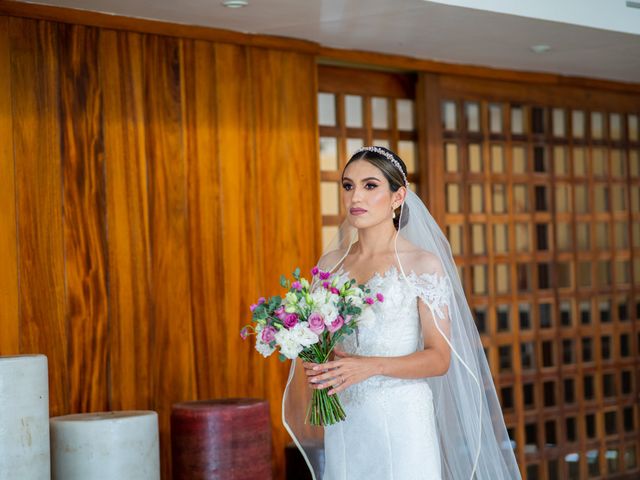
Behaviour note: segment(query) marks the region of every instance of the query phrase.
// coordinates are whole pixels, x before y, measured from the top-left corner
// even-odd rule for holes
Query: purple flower
[[[318,267],[319,266],[314,266],[311,271],[312,275],[314,276],[318,275],[319,271],[320,271]]]
[[[319,272],[319,276],[321,280],[325,280],[329,278],[331,274],[329,273],[331,272],[321,272],[323,271]]]
[[[340,293],[338,289],[334,287],[331,287],[330,289],[331,293],[338,295],[340,294],[338,293]]]
[[[258,300],[258,304],[262,304],[266,302],[266,299],[264,297],[260,297]]]
[[[253,312],[258,306],[258,304],[252,304],[250,307],[251,312]]]
[[[285,310],[284,306],[280,306],[279,308],[274,311],[275,314],[277,318],[284,321],[285,317],[286,319],[287,314],[285,311]]]
[[[329,289],[331,288],[330,284],[331,283],[326,281],[322,283],[322,285],[325,289]]]
[[[366,299],[365,297],[365,302],[370,305],[371,305],[375,302],[373,298],[369,297],[367,297]]]
[[[383,302],[384,301],[384,297],[382,293],[377,293],[376,296],[379,302]]]
[[[321,334],[324,331],[325,327],[324,319],[320,313],[314,312],[309,316],[308,321],[310,330],[317,334]]]
[[[275,339],[276,329],[272,326],[267,326],[262,330],[261,335],[261,340],[265,343],[269,343]]]
[[[241,329],[240,334],[240,335],[243,340],[247,338],[248,334],[249,334],[248,329],[249,328],[245,327]]]
[[[333,333],[340,329],[344,324],[344,320],[342,316],[338,315],[336,318],[327,328],[328,328],[329,332]]]
[[[287,314],[283,322],[284,326],[288,329],[290,329],[294,327],[298,322],[298,315],[294,313],[289,313],[291,314]]]
[[[298,290],[298,291],[302,289],[302,286],[300,282],[296,281],[294,281],[291,285],[292,288]]]

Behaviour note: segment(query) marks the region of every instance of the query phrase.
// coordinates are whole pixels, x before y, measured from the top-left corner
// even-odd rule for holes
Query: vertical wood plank
[[[420,195],[425,200],[432,215],[438,222],[441,228],[445,228],[444,222],[445,214],[445,184],[442,180],[445,174],[444,167],[444,153],[441,128],[440,127],[440,104],[439,81],[437,76],[432,74],[421,74],[418,81],[417,96],[416,100],[418,116],[418,135],[420,158],[423,159],[419,167],[420,189]]]
[[[151,404],[149,359],[151,307],[150,302],[150,268],[149,217],[143,92],[144,84],[142,46],[143,36],[135,33],[102,31],[100,35],[100,77],[104,107],[106,198],[105,204],[108,228],[109,328],[109,359],[110,409],[147,409]]]
[[[278,252],[264,257],[263,272],[266,296],[279,292],[278,279],[282,273],[290,277],[297,266],[308,273],[316,259],[319,247],[316,243],[320,238],[319,185],[320,181],[317,148],[316,105],[316,66],[312,56],[280,51],[251,48],[251,74],[255,116],[256,150],[259,154],[257,165],[257,177],[259,181],[260,236],[265,253]],[[282,476],[284,445],[289,440],[280,420],[282,395],[288,374],[289,362],[279,363],[274,356],[267,364],[266,396],[269,400],[274,421],[274,440],[277,478]]]
[[[196,373],[198,398],[204,399],[225,396],[227,373],[226,368],[227,362],[221,352],[224,348],[223,339],[228,326],[224,313],[224,303],[220,300],[224,287],[222,244],[223,227],[221,223],[221,198],[219,184],[219,166],[216,149],[217,140],[215,58],[215,45],[208,42],[185,40],[183,44],[182,80],[183,130],[187,171],[189,215],[189,256]]]
[[[59,111],[59,83],[57,42],[58,28],[56,24],[12,17],[9,22],[9,33],[11,44],[11,74],[14,123],[14,139],[16,175],[18,229],[19,244],[18,249],[20,285],[21,353],[45,353],[49,361],[50,399],[50,412],[52,416],[67,412],[70,381],[66,356],[68,340],[65,312],[65,283],[62,221],[62,200]]]
[[[59,33],[60,67],[61,145],[64,211],[64,234],[69,354],[68,362],[70,379],[69,406],[72,412],[104,411],[108,408],[107,383],[107,343],[108,321],[106,258],[106,223],[104,207],[104,146],[103,142],[101,89],[98,76],[98,29],[61,23]]]
[[[145,39],[145,112],[148,128],[146,138],[149,186],[151,263],[152,273],[151,296],[153,303],[151,357],[152,385],[152,405],[160,413],[161,445],[161,457],[167,460],[163,465],[164,477],[170,473],[169,417],[171,405],[177,401],[194,399],[196,393],[188,248],[188,216],[182,118],[180,73],[181,69],[181,39],[148,35]]]
[[[223,394],[229,396],[261,396],[263,392],[265,363],[253,348],[250,341],[241,341],[239,331],[250,319],[249,305],[254,302],[262,291],[263,281],[260,273],[261,243],[259,233],[258,184],[251,101],[251,94],[247,48],[238,46],[215,44],[215,69],[217,117],[217,158],[219,162],[221,199],[221,228],[223,233],[222,254],[224,289],[221,293],[221,301],[224,307],[223,335],[219,337],[220,344],[217,350],[226,363]]]
[[[9,17],[0,16],[0,113],[0,148],[0,181],[3,186],[0,190],[0,255],[2,266],[0,272],[0,326],[2,330],[0,337],[0,355],[19,354],[19,319],[18,296],[18,267],[16,217],[16,200],[12,110],[11,95],[11,74],[9,32]]]

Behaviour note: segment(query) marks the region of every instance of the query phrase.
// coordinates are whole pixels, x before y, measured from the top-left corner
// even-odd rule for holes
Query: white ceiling
[[[475,65],[615,80],[640,83],[640,35],[619,32],[419,0],[251,0],[248,7],[237,9],[223,7],[220,0],[43,0],[38,3],[186,24],[215,27],[251,33],[260,33],[311,40],[325,46],[388,53],[461,64]],[[534,54],[529,47],[536,44],[549,44],[553,49],[543,54]],[[624,15],[637,15],[640,23],[640,10],[627,8]]]

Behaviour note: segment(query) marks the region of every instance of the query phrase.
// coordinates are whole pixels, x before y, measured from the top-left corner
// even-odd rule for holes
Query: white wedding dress
[[[345,421],[326,427],[324,432],[325,464],[323,480],[438,480],[442,479],[440,451],[431,389],[425,379],[403,379],[381,376],[374,376],[337,394],[344,406],[347,417]],[[442,309],[450,300],[450,287],[444,276],[435,273],[418,275],[412,272],[405,272],[413,290],[409,288],[401,272],[393,265],[386,273],[374,275],[367,283],[373,294],[382,292],[385,301],[373,305],[360,319],[358,333],[345,338],[341,345],[346,352],[367,356],[404,356],[420,350],[424,347],[417,301],[425,301],[441,319],[445,314]]]

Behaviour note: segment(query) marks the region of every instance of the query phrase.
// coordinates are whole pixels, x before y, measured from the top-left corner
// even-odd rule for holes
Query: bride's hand
[[[310,362],[301,362],[305,370],[305,374],[307,375],[307,380],[310,387],[315,388],[316,384],[313,380],[319,375],[327,371],[325,369],[321,369],[315,370],[315,366],[322,366],[323,364],[316,363]]]
[[[316,388],[317,384],[313,382],[313,378],[327,371],[326,367],[326,363],[324,364],[309,362],[302,362],[302,366],[304,367],[308,382],[310,387]],[[335,349],[331,352],[329,358],[334,361],[335,355]],[[313,368],[317,366],[322,368],[315,370]]]
[[[321,389],[332,387],[327,394],[331,395],[341,391],[352,385],[359,383],[376,374],[374,359],[371,357],[366,357],[347,353],[335,347],[335,360],[321,364],[309,364],[309,382],[315,389]]]

